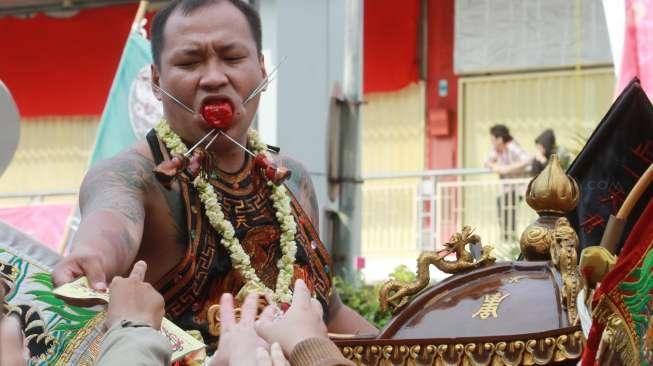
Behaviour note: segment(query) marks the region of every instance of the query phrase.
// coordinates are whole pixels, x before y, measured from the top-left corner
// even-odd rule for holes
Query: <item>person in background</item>
[[[501,179],[518,178],[526,177],[533,159],[519,144],[512,136],[509,130],[505,125],[499,124],[490,127],[490,136],[493,147],[489,153],[484,165],[499,175]],[[497,204],[499,220],[502,233],[502,238],[506,241],[511,241],[517,239],[516,230],[516,205],[523,200],[523,193],[521,187],[517,187],[513,184],[504,184],[502,188],[503,193],[497,198]]]
[[[531,172],[532,176],[537,176],[544,168],[547,164],[552,154],[557,153],[560,163],[563,168],[566,168],[569,162],[569,154],[563,149],[556,144],[556,137],[552,129],[546,129],[535,139],[536,149],[534,157],[531,164]]]
[[[532,158],[511,135],[509,129],[504,125],[498,124],[490,127],[490,136],[493,147],[489,153],[484,165],[499,175],[502,179],[509,178],[517,178],[526,177]]]

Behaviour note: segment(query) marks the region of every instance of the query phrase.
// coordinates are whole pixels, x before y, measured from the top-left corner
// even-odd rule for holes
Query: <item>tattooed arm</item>
[[[144,227],[145,209],[145,196],[149,187],[150,173],[153,167],[153,162],[136,150],[129,150],[99,164],[88,172],[81,186],[79,199],[82,220],[74,239],[71,253],[58,264],[53,274],[55,284],[59,285],[69,282],[82,275],[86,275],[92,286],[97,289],[106,288],[106,283],[116,275],[126,273],[138,252]]]

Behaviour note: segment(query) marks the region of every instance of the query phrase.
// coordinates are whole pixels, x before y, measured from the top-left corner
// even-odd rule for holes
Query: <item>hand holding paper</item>
[[[108,303],[107,315],[105,323],[107,328],[122,320],[138,321],[150,324],[154,329],[159,330],[170,340],[173,352],[172,360],[177,360],[191,353],[206,347],[203,343],[197,340],[171,322],[164,318],[164,301],[160,294],[148,283],[143,282],[147,266],[145,262],[139,261],[134,266],[129,278],[115,277],[112,282],[108,291],[102,292],[90,288],[86,277],[82,277],[73,282],[68,283],[53,290],[54,294],[65,300],[77,303],[83,302],[89,305],[100,303]]]

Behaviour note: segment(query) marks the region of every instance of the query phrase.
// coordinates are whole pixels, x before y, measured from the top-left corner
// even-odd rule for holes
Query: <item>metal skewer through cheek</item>
[[[254,158],[256,155],[223,131],[218,129],[214,129],[209,132],[186,152],[183,156],[187,157],[191,155],[194,149],[196,149],[199,145],[216,131],[218,131],[208,143],[204,147],[205,150],[209,148],[216,138],[221,134],[238,146]],[[284,57],[261,82],[256,86],[244,100],[242,105],[246,105],[258,95],[274,80],[274,76],[279,68],[285,61],[288,57]],[[165,95],[185,110],[193,115],[197,113],[170,93],[156,84],[152,83],[153,87]]]

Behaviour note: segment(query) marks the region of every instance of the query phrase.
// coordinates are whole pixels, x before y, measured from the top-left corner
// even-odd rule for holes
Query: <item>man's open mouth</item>
[[[224,130],[230,127],[234,119],[234,107],[230,100],[223,98],[214,99],[210,98],[203,101],[200,110],[201,115],[208,125],[217,129]]]

